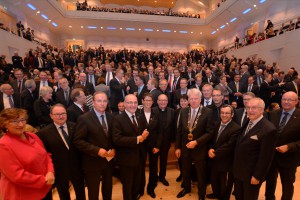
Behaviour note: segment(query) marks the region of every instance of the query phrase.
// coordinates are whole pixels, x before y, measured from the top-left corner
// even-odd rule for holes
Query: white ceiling
[[[8,5],[8,9],[16,13],[19,9],[25,14],[27,19],[35,21],[43,26],[47,26],[51,31],[59,35],[64,35],[65,37],[74,38],[79,36],[84,37],[102,37],[109,36],[125,38],[129,37],[140,38],[144,38],[148,37],[160,39],[177,40],[183,41],[187,44],[198,43],[216,38],[220,34],[233,30],[239,24],[245,22],[251,23],[251,20],[270,6],[281,0],[268,0],[264,3],[260,5],[259,0],[227,0],[227,2],[235,2],[225,10],[217,14],[218,10],[215,11],[215,17],[208,16],[206,20],[206,25],[172,24],[161,23],[158,21],[154,23],[152,22],[146,22],[126,21],[90,19],[67,18],[52,6],[48,1],[42,0],[27,0],[23,1],[19,0],[3,0],[4,4]],[[36,15],[35,12],[27,7],[27,3],[31,4],[58,24],[58,27],[54,27],[51,23],[47,23],[47,20],[43,19],[40,15]],[[230,24],[216,34],[213,35],[210,33],[226,23]],[[251,7],[252,11],[245,15],[241,14],[244,10]],[[106,30],[107,25],[117,27],[117,30]],[[155,32],[146,32],[142,30],[145,28],[153,28]],[[125,27],[137,28],[135,31],[126,31]],[[164,33],[160,31],[163,29],[168,29],[172,31],[171,33]],[[180,30],[184,30],[188,31],[188,34],[181,34],[177,32]],[[98,26],[98,29],[87,29],[86,26]],[[228,22],[234,17],[238,17],[236,21],[232,23]],[[256,4],[257,8],[252,7]],[[68,27],[72,25],[72,29]],[[85,28],[81,28],[82,25]],[[121,31],[120,28],[124,28]],[[103,29],[100,28],[102,25]],[[138,30],[140,27],[141,31]]]

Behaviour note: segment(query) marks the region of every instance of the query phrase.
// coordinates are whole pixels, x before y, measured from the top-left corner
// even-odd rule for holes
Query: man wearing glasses
[[[51,119],[52,117],[53,122],[41,130],[37,133],[44,145],[47,151],[52,154],[52,158],[54,166],[55,174],[55,183],[60,199],[70,200],[69,185],[69,181],[71,181],[73,185],[76,195],[76,199],[81,200],[85,200],[85,193],[83,177],[80,167],[79,158],[79,153],[76,149],[73,144],[73,140],[75,132],[75,123],[71,122],[67,122],[67,114],[64,105],[60,104],[57,104],[51,107],[50,114]],[[53,191],[50,190],[50,197]]]
[[[116,116],[112,123],[112,137],[113,141],[116,146],[116,152],[117,150],[116,158],[117,162],[120,167],[120,176],[122,184],[123,199],[128,200],[139,199],[143,194],[140,193],[139,188],[137,184],[141,183],[141,175],[144,174],[141,170],[145,170],[144,165],[146,157],[146,147],[145,141],[147,138],[149,133],[146,128],[146,125],[136,112],[138,105],[138,101],[136,96],[132,94],[128,94],[125,98],[124,102],[125,110],[122,114]]]
[[[269,119],[276,127],[278,131],[278,137],[276,145],[276,152],[270,169],[267,176],[266,181],[266,191],[265,195],[267,200],[275,200],[275,193],[278,174],[279,172],[282,186],[282,200],[288,200],[293,199],[295,177],[297,166],[299,165],[300,157],[300,136],[299,132],[300,128],[300,110],[295,108],[299,101],[297,94],[291,91],[284,94],[281,101],[282,109],[276,110],[269,113]]]

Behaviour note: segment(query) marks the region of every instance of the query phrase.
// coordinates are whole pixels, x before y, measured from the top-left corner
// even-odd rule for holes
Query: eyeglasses
[[[251,107],[246,107],[246,110],[256,110],[261,107],[255,106]]]
[[[282,98],[282,102],[288,102],[289,103],[293,101],[296,101],[296,99],[288,99]]]
[[[54,113],[56,114],[51,114],[54,115],[56,117],[64,116],[68,113]]]
[[[220,115],[231,115],[233,113],[225,112],[220,112]]]
[[[216,95],[212,95],[212,97],[221,97],[223,95],[219,94],[214,94]]]
[[[26,120],[24,119],[17,119],[13,120],[9,120],[9,123],[17,125],[18,124],[21,122],[22,124],[26,123]]]
[[[131,101],[127,102],[124,102],[130,105],[137,105],[139,103],[136,101],[133,102]]]

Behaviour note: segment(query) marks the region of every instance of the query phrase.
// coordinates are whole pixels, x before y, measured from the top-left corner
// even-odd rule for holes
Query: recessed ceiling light
[[[141,31],[140,27],[138,30]]]
[[[159,32],[159,29],[155,30],[158,32]]]
[[[227,25],[224,25],[220,26],[220,29],[226,28],[224,27]]]
[[[98,27],[94,26],[87,26],[88,29],[96,29]]]
[[[157,3],[157,1],[156,0],[153,2]]]
[[[216,33],[216,31],[214,31],[210,33],[212,34],[212,35]]]
[[[205,4],[203,2],[199,1],[198,3],[203,6]]]
[[[118,28],[110,26],[109,26],[108,25],[107,30],[116,30]]]
[[[161,31],[165,33],[170,33],[171,31],[172,30],[165,29]]]
[[[245,10],[241,13],[246,14],[251,11],[251,8],[249,8]]]
[[[191,32],[192,35],[194,32]]]
[[[259,3],[261,3],[261,4],[265,2],[267,0],[260,0]]]
[[[143,30],[147,32],[152,32],[154,30],[150,28],[146,28],[146,29]]]
[[[182,30],[178,32],[182,34],[187,34],[189,32],[187,31]]]
[[[202,32],[199,33],[202,35]]]
[[[52,25],[56,27],[59,26],[54,22],[52,22]]]
[[[75,38],[72,39],[75,40]]]
[[[83,28],[83,26],[80,27]]]
[[[71,24],[69,27],[70,28],[72,28]]]
[[[175,33],[178,31],[174,30]]]
[[[258,6],[255,4],[252,6],[255,8]]]
[[[199,43],[196,44],[199,45]]]
[[[27,5],[30,9],[35,10],[37,9],[31,4],[29,2]]]
[[[103,29],[103,27],[100,28]]]
[[[137,30],[134,28],[125,28],[125,30],[132,31]]]
[[[216,30],[219,31],[219,29]]]
[[[233,17],[230,21],[231,23],[235,21],[236,20],[237,20],[236,16],[234,19]]]
[[[42,14],[41,17],[47,20],[48,20],[48,17],[44,14]]]
[[[122,30],[122,28],[119,29]]]
[[[226,24],[228,25],[230,23],[227,22]]]
[[[49,19],[48,22],[49,24],[51,21],[51,19]]]

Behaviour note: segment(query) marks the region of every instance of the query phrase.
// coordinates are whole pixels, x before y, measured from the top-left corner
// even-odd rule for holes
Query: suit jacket
[[[235,96],[234,95],[235,92],[236,94],[237,90],[237,89],[234,81],[233,81],[228,84],[228,85],[232,91],[233,92],[229,95],[231,103],[233,101],[237,101],[237,97]],[[239,83],[239,91],[237,91],[243,93],[246,92],[245,86],[240,82]],[[242,99],[242,97],[238,97],[240,99]]]
[[[142,105],[142,99],[144,94],[150,91],[148,90],[146,85],[144,85],[140,93],[141,94],[137,94],[138,104],[138,105]]]
[[[197,146],[193,149],[188,149],[185,145],[189,142],[188,137],[189,132],[188,125],[188,121],[190,108],[188,107],[181,110],[180,119],[178,125],[176,137],[175,148],[177,149],[181,149],[181,156],[186,157],[190,156],[194,160],[206,160],[207,156],[207,152],[209,147],[210,141],[213,137],[213,113],[211,109],[202,106],[202,110],[197,122],[196,128],[192,131],[193,136],[193,140],[197,140]],[[200,113],[201,106],[198,111]]]
[[[297,95],[297,91],[295,86],[293,82],[289,82],[285,84],[284,89],[286,92],[291,91],[295,92]],[[299,84],[295,84],[297,85],[298,93],[298,97],[300,97],[300,89]]]
[[[261,182],[263,181],[267,173],[272,161],[275,151],[276,134],[277,132],[275,126],[265,118],[263,117],[256,125],[252,127],[248,133],[244,136],[247,126],[243,128],[242,132],[238,137],[236,146],[234,159],[233,168],[234,177],[240,180],[245,182],[250,183],[251,177],[253,176]]]
[[[241,132],[241,128],[238,124],[233,121],[231,121],[224,129],[218,138],[217,139],[219,129],[221,123],[219,123],[215,126],[214,131],[214,135],[210,149],[211,148],[215,150],[215,157],[211,159],[212,164],[212,168],[213,170],[222,171],[231,171],[233,162],[235,145],[236,145],[236,141],[238,136]]]
[[[138,91],[138,88],[135,83],[134,77],[132,77],[127,81],[127,85],[130,87],[129,94],[133,94],[133,93]]]
[[[39,94],[41,81],[36,81],[36,91],[37,97],[41,96]],[[53,83],[49,82],[48,81],[48,86],[52,88],[53,88]]]
[[[116,159],[118,164],[122,166],[126,166],[131,167],[136,166],[140,163],[144,163],[146,158],[146,143],[144,142],[137,144],[137,136],[141,135],[144,130],[145,130],[146,126],[144,122],[140,117],[138,113],[135,114],[138,126],[138,130],[136,130],[131,120],[125,111],[121,114],[114,117],[112,128],[113,126],[112,135],[113,141],[116,146]]]
[[[272,86],[268,83],[265,81],[264,80],[260,87],[260,98],[263,99],[266,105],[266,109],[268,107],[270,103],[271,93],[271,92],[275,91],[278,87],[279,89],[279,85],[277,84],[273,86]]]
[[[20,94],[16,93],[15,92],[12,96],[15,109],[16,108],[20,108]],[[1,112],[4,108],[3,95],[3,94],[4,93],[0,92],[0,110]]]
[[[180,99],[182,95],[181,93],[181,89],[177,89],[179,90],[176,90],[173,96],[173,108],[177,109],[178,107],[179,105],[180,107]],[[188,90],[187,88],[185,95],[186,93],[187,95]]]
[[[153,107],[157,106],[157,101],[158,97],[161,93],[161,91],[155,88],[156,89],[154,89],[151,91],[149,92],[152,94],[153,100],[153,106],[152,104]]]
[[[82,152],[82,167],[84,171],[101,171],[107,167],[108,163],[107,159],[99,156],[98,155],[100,148],[104,148],[105,150],[109,150],[113,148],[112,139],[112,126],[113,116],[107,112],[105,112],[107,124],[108,131],[107,136],[94,110],[86,113],[80,116],[77,121],[76,130],[74,139],[74,143],[77,148]]]
[[[35,115],[38,120],[38,125],[47,125],[51,123],[52,123],[52,119],[50,117],[50,106],[55,105],[53,104],[55,103],[51,102],[46,103],[41,97],[36,100],[35,101],[33,107],[34,105],[34,109]]]
[[[61,89],[59,90],[55,93],[55,97],[56,103],[60,103],[64,105],[66,109],[67,108],[72,104],[72,101],[70,97],[71,92],[71,88],[69,91],[69,95],[68,99],[69,97],[68,103],[65,98],[64,90]]]
[[[65,177],[63,178],[69,179],[72,177],[76,177],[81,174],[80,163],[79,151],[75,147],[73,143],[74,138],[75,134],[75,128],[76,124],[71,122],[67,122],[66,125],[67,125],[69,142],[69,149],[67,148],[60,135],[54,123],[52,123],[45,127],[37,133],[44,145],[47,152],[52,155],[52,159],[54,166],[55,171],[55,175],[61,177],[59,178]]]
[[[165,124],[160,124],[160,122],[164,119],[161,119],[159,114],[160,110],[159,107],[155,107],[154,106],[153,111],[158,117],[158,127],[161,131],[158,132],[158,143],[157,145],[159,149],[160,149],[162,145],[167,145],[165,146],[170,147],[172,142],[174,142],[176,133],[173,131],[177,129],[176,128],[175,110],[171,108],[167,107],[166,110],[166,114],[167,116],[165,120]]]
[[[213,83],[213,87],[215,87],[218,83],[219,85],[219,78],[217,76],[213,75],[212,74],[210,81],[211,82]],[[202,78],[202,82],[204,83],[208,83],[208,76],[207,78],[206,76]]]
[[[89,94],[93,95],[95,91],[95,89],[92,83],[86,82],[85,84],[85,88],[89,93]],[[75,83],[73,87],[75,88],[79,86],[77,85],[81,85],[81,82],[77,82],[79,83]]]
[[[191,75],[191,78],[194,79],[195,79],[195,76],[196,74],[193,70],[190,75],[190,76],[189,77],[189,75],[187,71],[184,75],[184,76],[188,81],[188,86],[187,87],[189,88],[193,85],[195,84],[195,80],[191,81],[193,80],[190,80],[190,77]]]
[[[145,76],[145,84],[147,84],[150,78],[150,75],[149,74]],[[153,74],[153,79],[154,77],[157,81],[158,79],[157,75]]]
[[[289,149],[286,153],[282,153],[276,152],[275,155],[274,160],[279,166],[287,168],[290,167],[297,167],[300,162],[300,136],[299,132],[300,124],[300,110],[296,109],[283,129],[281,133],[278,134],[278,138],[276,143],[276,147],[287,144]],[[274,124],[277,129],[279,125],[282,112],[282,109],[278,110],[276,110],[269,113],[269,120]]]
[[[242,128],[248,124],[249,120],[249,119],[246,115],[246,117],[243,122],[243,124],[241,124],[243,116],[245,109],[246,108],[240,108],[236,110],[235,115],[233,119],[236,123],[240,125]]]
[[[32,95],[31,92],[27,89],[21,93],[21,108],[27,110],[28,118],[29,116],[28,123],[33,126],[37,125],[36,118],[34,111],[34,108],[33,103],[36,99],[37,98],[35,93],[33,91]]]
[[[118,103],[122,101],[124,101],[123,93],[123,91],[125,96],[126,94],[126,85],[124,84],[119,83],[119,82],[116,78],[112,78],[110,82],[110,89],[111,97],[110,104],[111,102],[111,107],[116,108],[118,107]]]
[[[14,89],[14,93],[20,93],[19,90],[18,85],[18,81],[19,80],[15,79],[11,81],[10,84],[13,88]],[[25,81],[23,78],[21,82],[21,87],[22,91],[21,92],[25,90],[26,89],[25,85]]]
[[[78,106],[73,103],[67,108],[68,121],[73,122],[77,122],[77,120],[79,117],[80,116],[83,114],[85,113],[78,107]],[[88,111],[89,110],[88,106],[84,105],[85,109],[86,110]]]

